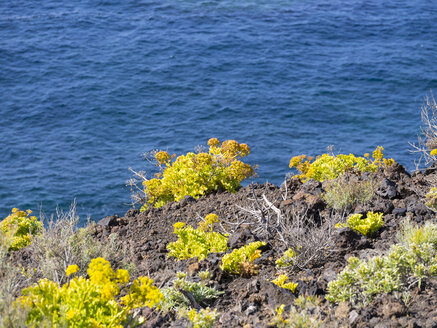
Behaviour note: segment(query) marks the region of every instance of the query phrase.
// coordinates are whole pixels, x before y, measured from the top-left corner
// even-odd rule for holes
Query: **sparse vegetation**
[[[430,208],[435,211],[437,211],[437,189],[436,187],[432,187],[426,195],[426,205]]]
[[[418,135],[418,140],[417,144],[411,143],[410,145],[414,148],[410,151],[419,155],[420,156],[416,163],[416,169],[420,168],[422,161],[424,161],[424,165],[426,166],[433,162],[437,159],[437,103],[432,93],[426,97],[422,106],[421,113],[421,120],[420,135]]]
[[[372,179],[362,180],[357,179],[355,175],[349,175],[343,174],[338,178],[326,181],[324,185],[324,189],[325,191],[322,197],[330,208],[339,211],[347,211],[359,204],[363,205],[369,202],[372,198],[374,194],[374,190],[376,183]]]
[[[326,297],[330,302],[353,301],[360,301],[365,303],[371,300],[377,295],[384,293],[389,293],[395,291],[403,292],[407,291],[415,285],[420,285],[424,280],[437,275],[437,224],[428,221],[422,226],[417,226],[407,221],[403,223],[400,235],[398,238],[398,243],[392,246],[388,254],[384,256],[377,256],[373,257],[368,260],[362,260],[355,257],[348,258],[349,265],[338,275],[337,280],[331,281],[328,285],[328,294]]]
[[[219,314],[214,310],[208,309],[210,308],[202,309],[201,309],[197,311],[194,308],[188,311],[184,309],[180,311],[179,315],[183,317],[186,317],[191,323],[193,328],[209,328],[213,327],[215,321],[219,316]]]
[[[75,203],[73,203],[68,211],[57,210],[56,216],[52,216],[49,220],[42,216],[42,221],[47,221],[46,228],[43,233],[34,238],[34,240],[29,249],[32,254],[32,266],[36,271],[32,269],[28,270],[28,274],[34,276],[34,280],[42,277],[47,278],[60,285],[64,284],[68,280],[65,271],[68,266],[74,264],[79,266],[79,275],[85,275],[88,264],[94,258],[99,257],[103,257],[109,260],[113,260],[118,257],[123,258],[127,257],[128,249],[117,242],[117,235],[113,235],[109,236],[108,241],[103,243],[95,239],[92,234],[95,226],[91,223],[82,228],[78,228],[79,217],[77,216]],[[135,268],[131,263],[127,263],[122,260],[120,264],[123,268],[128,269],[132,272]]]
[[[276,309],[275,315],[271,323],[274,327],[283,328],[316,328],[321,327],[322,323],[320,319],[320,299],[316,297],[312,296],[306,296],[300,295],[295,301],[295,305],[290,307],[290,310],[285,314],[285,305],[283,304]]]
[[[172,310],[178,311],[182,309],[187,309],[193,306],[192,305],[190,299],[185,296],[188,293],[199,306],[210,306],[212,301],[224,293],[219,291],[214,288],[207,286],[210,275],[208,271],[199,272],[200,282],[191,281],[187,279],[187,274],[183,272],[178,272],[176,275],[176,279],[172,281],[171,286],[164,288],[161,290],[164,296],[164,299],[161,304],[161,309],[165,312]]]

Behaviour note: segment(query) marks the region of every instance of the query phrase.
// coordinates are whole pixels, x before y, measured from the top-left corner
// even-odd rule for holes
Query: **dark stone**
[[[241,247],[247,244],[247,241],[253,237],[249,231],[248,230],[244,230],[235,233],[231,235],[231,236],[228,240],[227,244],[230,249],[240,248]]]
[[[400,216],[405,216],[405,215],[407,211],[407,209],[405,208],[395,208],[392,212],[392,214]]]
[[[118,220],[117,222],[118,216],[119,215],[116,215],[112,216],[108,216],[98,221],[97,224],[101,226],[110,227],[117,226],[118,224]]]
[[[397,184],[394,182],[386,178],[385,177],[376,191],[376,194],[384,198],[394,199],[397,195]]]
[[[129,218],[133,218],[141,212],[137,209],[131,209],[127,211],[125,215],[125,217]]]
[[[269,281],[260,278],[260,293],[265,294],[268,303],[272,308],[276,308],[282,304],[288,305],[292,303],[295,299],[295,295],[289,290],[281,288],[274,284]]]
[[[197,200],[193,197],[188,195],[189,196],[185,196],[179,203],[181,207],[183,207],[190,203],[192,203],[196,201]]]
[[[300,191],[314,195],[320,195],[322,192],[322,183],[314,179],[310,179],[302,185],[300,189]]]
[[[388,200],[380,200],[382,201],[377,201],[372,207],[372,211],[377,212],[381,212],[385,214],[390,214],[394,208],[394,206],[392,202]]]

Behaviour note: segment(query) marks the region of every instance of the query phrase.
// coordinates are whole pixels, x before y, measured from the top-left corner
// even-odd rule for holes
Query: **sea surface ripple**
[[[233,139],[249,144],[253,150],[247,161],[259,165],[257,181],[280,184],[288,172],[288,159],[297,154],[321,154],[332,143],[337,152],[363,154],[382,144],[388,155],[413,170],[415,157],[408,152],[408,142],[414,142],[420,126],[420,110],[424,97],[437,86],[437,1],[419,0],[382,1],[378,0],[239,0],[97,0],[67,1],[6,0],[0,2],[0,217],[5,217],[13,206],[53,213],[57,205],[66,208],[75,198],[82,221],[89,215],[93,221],[114,213],[123,214],[129,207],[129,191],[124,182],[132,177],[128,167],[154,174],[154,167],[140,158],[142,153],[157,148],[180,154],[192,151],[198,144],[205,145],[208,138]]]

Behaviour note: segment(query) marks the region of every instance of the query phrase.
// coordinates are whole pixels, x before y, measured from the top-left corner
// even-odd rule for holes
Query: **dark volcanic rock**
[[[437,327],[437,283],[432,280],[423,283],[420,289],[415,286],[411,286],[411,296],[408,304],[389,295],[382,295],[364,307],[347,304],[340,306],[326,302],[324,298],[328,285],[347,264],[347,259],[353,256],[365,258],[386,252],[395,241],[400,224],[408,218],[422,223],[436,215],[426,207],[424,198],[426,193],[437,181],[437,164],[426,170],[410,176],[403,166],[397,164],[375,173],[358,174],[352,178],[358,181],[372,179],[379,183],[372,200],[341,213],[328,208],[323,199],[323,183],[313,180],[303,183],[297,178],[287,179],[280,187],[270,184],[252,184],[240,189],[235,193],[217,192],[196,199],[187,196],[178,203],[172,202],[158,209],[151,208],[141,214],[136,210],[129,210],[123,218],[109,217],[102,219],[96,227],[97,236],[105,242],[105,236],[117,232],[121,243],[128,245],[132,248],[132,260],[137,266],[137,275],[148,275],[160,286],[166,286],[175,276],[177,271],[189,272],[190,278],[196,281],[198,272],[208,269],[211,274],[211,285],[224,293],[209,305],[221,314],[216,323],[216,327],[268,327],[272,321],[275,307],[286,304],[286,311],[294,304],[297,295],[318,295],[322,298],[320,319],[325,320],[322,326],[331,327]],[[173,232],[174,223],[181,221],[194,227],[209,213],[216,213],[221,221],[214,230],[229,234],[228,244],[229,252],[256,240],[266,241],[268,245],[262,249],[261,257],[255,261],[260,273],[251,277],[245,278],[223,272],[220,268],[222,254],[209,254],[207,258],[199,262],[195,259],[181,261],[168,257],[166,246],[178,238]],[[277,269],[275,262],[289,246],[280,238],[294,218],[301,217],[316,226],[330,220],[344,223],[350,213],[365,214],[369,211],[383,212],[385,224],[372,238],[368,238],[347,228],[335,229],[332,242],[316,262],[301,268]],[[175,313],[164,314],[147,310],[147,327],[177,327],[187,326],[187,321],[178,319]],[[289,281],[298,282],[295,294],[270,282],[282,273],[288,273]],[[263,195],[271,204],[264,203]],[[306,231],[309,239],[312,232]],[[299,240],[304,243],[307,236]],[[281,212],[279,217],[276,208]]]

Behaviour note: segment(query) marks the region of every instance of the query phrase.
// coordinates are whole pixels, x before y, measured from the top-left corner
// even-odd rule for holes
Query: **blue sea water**
[[[288,172],[288,159],[297,154],[321,154],[332,143],[337,152],[363,154],[382,144],[388,155],[413,170],[415,157],[408,152],[408,142],[415,142],[420,123],[420,110],[424,97],[437,87],[437,1],[425,0],[382,1],[378,0],[135,0],[94,0],[70,1],[2,0],[0,6],[0,217],[5,217],[13,207],[54,212],[56,206],[67,207],[75,198],[82,220],[89,216],[94,220],[115,213],[122,214],[129,208],[130,194],[124,182],[132,176],[127,167],[154,173],[154,167],[142,160],[141,153],[157,148],[180,154],[191,151],[198,145],[205,145],[208,138],[234,139],[251,145],[252,153],[246,160],[259,165],[257,181],[280,184]]]

